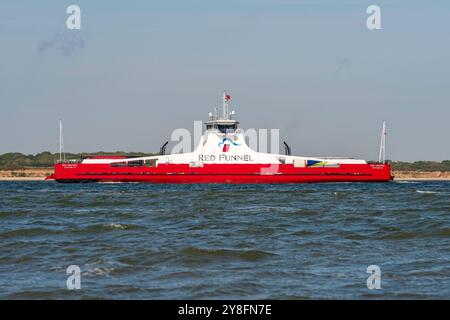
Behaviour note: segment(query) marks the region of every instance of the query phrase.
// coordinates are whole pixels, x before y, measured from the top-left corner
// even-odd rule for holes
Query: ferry
[[[210,113],[205,125],[205,130],[198,145],[193,152],[174,154],[165,154],[166,143],[161,149],[160,154],[153,156],[85,156],[78,160],[66,160],[61,158],[55,163],[54,173],[45,179],[64,183],[113,182],[182,183],[184,184],[201,183],[233,184],[286,183],[347,182],[387,182],[393,179],[390,163],[384,160],[384,148],[386,132],[384,122],[380,148],[380,156],[378,162],[369,162],[365,160],[342,157],[313,157],[292,155],[289,147],[285,142],[285,154],[264,153],[253,150],[247,145],[243,131],[235,117],[235,110],[229,111],[231,96],[224,91],[223,96],[223,114],[219,115]],[[60,145],[62,145],[62,130],[60,136]]]

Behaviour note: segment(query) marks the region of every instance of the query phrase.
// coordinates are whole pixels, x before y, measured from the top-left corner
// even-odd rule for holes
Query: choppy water
[[[347,299],[398,298],[450,298],[450,182],[420,182],[372,184],[233,185],[78,184],[66,185],[49,182],[0,182],[0,298],[58,298],[217,299],[341,298]],[[81,269],[81,290],[67,290],[66,267],[77,264]],[[366,285],[368,265],[378,265],[381,269],[381,290],[369,290]]]

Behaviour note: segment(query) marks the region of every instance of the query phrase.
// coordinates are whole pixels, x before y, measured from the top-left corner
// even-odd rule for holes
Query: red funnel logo
[[[232,144],[236,146],[238,146],[241,144],[238,144],[233,141],[229,138],[225,137],[227,138],[223,138],[223,140],[217,145],[220,147],[222,147],[222,152],[228,152],[230,148],[231,143]]]

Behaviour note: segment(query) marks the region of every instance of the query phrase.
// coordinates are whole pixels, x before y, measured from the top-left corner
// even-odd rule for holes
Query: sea
[[[8,182],[0,182],[0,299],[450,299],[450,182],[403,181],[386,183],[347,183],[260,185],[179,185],[120,183],[94,184],[62,184],[40,181]]]

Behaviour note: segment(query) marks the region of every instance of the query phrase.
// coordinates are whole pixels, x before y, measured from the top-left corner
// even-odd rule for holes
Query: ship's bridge
[[[225,92],[223,94],[223,115],[218,117],[216,108],[216,113],[214,116],[211,112],[209,115],[208,121],[205,123],[207,131],[214,131],[218,132],[222,134],[231,134],[235,133],[238,127],[239,122],[234,119],[235,112],[233,109],[230,113],[229,108],[229,101],[231,98],[231,96]]]
[[[237,130],[239,122],[237,120],[231,119],[217,119],[217,118],[213,116],[212,118],[210,115],[210,119],[205,123],[206,127],[206,130],[212,130],[217,131],[223,134],[231,134],[235,132]]]

